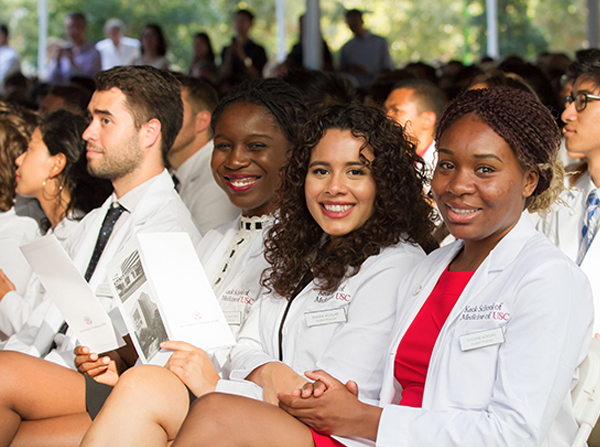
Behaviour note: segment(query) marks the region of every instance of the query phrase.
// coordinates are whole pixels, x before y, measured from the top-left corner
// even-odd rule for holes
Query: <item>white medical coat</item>
[[[238,333],[241,325],[245,320],[251,308],[258,298],[261,292],[260,280],[263,270],[270,266],[264,258],[263,240],[268,229],[262,229],[239,259],[231,266],[228,274],[215,290],[215,294],[223,311],[228,318],[230,329],[235,337]],[[240,221],[239,217],[233,221],[215,228],[207,233],[197,248],[201,256],[200,260],[209,280],[215,276],[217,269],[222,267],[221,263],[225,252],[238,232]]]
[[[152,183],[132,212],[122,216],[111,235],[99,260],[95,271],[89,282],[90,287],[98,294],[99,289],[107,290],[106,265],[135,234],[142,232],[148,233],[161,232],[188,232],[195,247],[199,244],[201,237],[189,212],[176,192],[170,176],[166,170],[151,179]],[[4,349],[21,351],[39,357],[46,354],[64,320],[56,307],[48,299],[37,307],[22,330],[10,338]],[[91,212],[81,221],[66,247],[77,268],[84,274],[94,249],[103,220],[114,199],[111,195],[101,207]],[[57,349],[45,356],[46,359],[70,368],[74,368],[74,356],[72,352],[77,343],[73,333],[69,330]],[[112,297],[112,296],[97,296],[107,311],[117,307]]]
[[[576,262],[581,238],[581,233],[587,205],[587,196],[594,186],[590,174],[586,171],[576,182],[573,187],[562,192],[560,197],[564,203],[556,203],[548,216],[538,218],[536,228],[543,233],[564,253]],[[581,268],[587,276],[591,286],[594,297],[595,311],[594,333],[600,333],[600,237],[596,237],[592,241],[584,258],[580,265]]]
[[[19,290],[8,292],[0,302],[0,329],[5,335],[9,337],[20,331],[23,326],[28,322],[32,314],[39,305],[43,302],[45,295],[45,291],[41,284],[37,275],[31,274],[27,285],[23,293],[19,293]],[[79,224],[79,220],[74,219],[72,213],[61,220],[54,229],[50,229],[47,234],[53,234],[63,246]],[[0,344],[0,349],[3,349],[3,344]]]
[[[359,384],[361,400],[373,403],[377,401],[382,379],[385,351],[395,318],[397,287],[402,278],[425,256],[420,247],[405,242],[383,249],[379,255],[368,258],[363,264],[358,274],[345,280],[333,294],[318,291],[314,282],[306,286],[292,302],[283,329],[283,362],[302,376],[306,370],[324,369],[343,382],[352,379]],[[230,378],[243,379],[254,369],[267,362],[278,361],[279,353],[279,329],[283,313],[288,301],[274,293],[264,295],[252,309],[239,334],[238,343],[231,351]],[[342,308],[348,320],[309,327],[307,323],[312,312],[320,312]]]
[[[461,241],[435,251],[417,267],[403,285],[392,340],[386,352],[387,362],[381,394],[380,404],[384,409],[380,420],[377,446],[487,446],[568,446],[574,438],[577,427],[572,411],[570,392],[577,380],[577,367],[588,351],[593,313],[591,290],[585,276],[577,266],[534,229],[528,216],[523,216],[517,225],[502,239],[477,270],[456,303],[440,333],[433,350],[425,384],[422,409],[395,405],[401,398],[401,387],[394,377],[394,360],[399,342],[436,284],[438,279],[461,247]],[[497,328],[503,328],[505,342],[462,352],[459,341],[464,334],[488,331]]]

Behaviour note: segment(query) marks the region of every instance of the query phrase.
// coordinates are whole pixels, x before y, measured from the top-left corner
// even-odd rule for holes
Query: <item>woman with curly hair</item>
[[[382,111],[358,105],[333,107],[307,123],[284,169],[279,195],[278,218],[269,231],[265,244],[266,258],[272,267],[263,275],[264,295],[251,309],[230,359],[230,381],[220,380],[211,364],[207,363],[189,373],[186,382],[197,397],[214,390],[238,394],[243,387],[254,391],[256,387],[237,379],[242,378],[261,386],[264,402],[275,403],[278,392],[290,392],[307,381],[302,375],[305,370],[322,364],[337,368],[340,377],[359,375],[369,397],[376,398],[381,377],[381,342],[387,339],[394,319],[394,290],[398,282],[424,254],[418,244],[429,244],[431,208],[422,194],[422,174],[414,169],[417,158],[413,146],[406,141],[401,128],[389,120]],[[164,445],[175,436],[189,405],[185,388],[165,374],[150,387],[140,390],[138,380],[126,380],[126,373],[118,385],[127,383],[129,400],[138,401],[135,421],[145,420],[144,428],[124,435],[122,430],[106,430],[125,414],[112,411],[111,396],[84,439],[83,446],[103,445],[103,433],[110,432],[129,445]],[[257,402],[247,397],[218,394],[236,399],[235,406],[242,408]]]
[[[280,417],[260,433],[260,445],[311,446],[305,424],[328,437],[327,444],[407,446],[457,445],[464,446],[568,446],[573,441],[577,428],[569,392],[577,379],[577,367],[588,351],[593,316],[592,295],[585,276],[576,265],[533,228],[525,209],[533,211],[549,207],[562,187],[562,166],[555,163],[561,135],[550,112],[529,93],[502,87],[469,91],[452,103],[442,116],[435,136],[439,159],[432,182],[432,193],[448,228],[459,241],[435,251],[414,268],[399,289],[397,320],[388,345],[382,351],[386,364],[378,406],[360,400],[363,391],[357,382],[340,380],[323,371],[306,373],[314,382],[305,384],[290,394],[279,394],[280,407],[299,419]],[[186,421],[174,446],[199,445],[243,445],[222,440],[231,427],[246,435],[245,429],[258,423],[253,412],[226,417],[216,398],[193,409],[194,423]],[[298,434],[279,444],[269,441],[284,431]]]

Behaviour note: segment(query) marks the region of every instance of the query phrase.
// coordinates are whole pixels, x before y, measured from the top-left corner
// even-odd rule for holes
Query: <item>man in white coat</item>
[[[595,298],[595,314],[594,333],[600,332],[600,265],[600,240],[593,238],[597,231],[600,214],[598,203],[600,180],[600,50],[584,61],[576,62],[572,65],[576,77],[571,94],[566,99],[566,108],[562,115],[562,119],[566,124],[563,131],[568,151],[583,154],[588,164],[567,180],[569,188],[562,193],[561,198],[565,204],[556,203],[550,215],[541,218],[537,225],[538,230],[544,232],[565,254],[578,263],[589,279]]]
[[[89,213],[81,222],[66,245],[67,251],[107,310],[113,308],[113,300],[107,286],[106,265],[131,237],[140,232],[187,232],[196,246],[202,238],[189,212],[175,191],[173,183],[165,167],[166,155],[181,126],[183,112],[178,81],[169,73],[145,66],[135,67],[117,67],[97,75],[97,89],[89,105],[92,121],[82,136],[87,142],[88,169],[93,175],[111,180],[115,191],[101,207]],[[6,342],[4,349],[22,351],[73,368],[73,351],[75,340],[68,330],[65,335],[62,315],[48,299],[33,312],[26,326]],[[106,227],[109,215],[114,222],[111,228]],[[54,342],[56,348],[46,355]],[[115,218],[114,209],[119,210]]]
[[[430,178],[432,177],[435,164],[434,128],[438,118],[444,110],[445,100],[442,91],[435,85],[428,81],[415,79],[402,81],[394,85],[384,104],[386,112],[389,117],[405,128],[408,134],[416,138],[417,148],[417,154],[423,158]]]
[[[178,78],[181,82],[181,98],[183,102],[183,123],[180,131],[168,154],[168,158],[176,188],[185,204],[190,211],[203,235],[212,229],[220,225],[233,220],[239,215],[240,210],[232,205],[224,191],[218,186],[213,176],[211,168],[211,160],[213,149],[211,122],[212,114],[218,102],[217,92],[208,82],[179,74]]]

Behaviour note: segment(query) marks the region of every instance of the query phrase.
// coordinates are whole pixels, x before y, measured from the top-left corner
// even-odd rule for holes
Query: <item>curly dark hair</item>
[[[467,115],[472,114],[483,121],[508,143],[525,170],[531,168],[538,171],[539,175],[538,185],[526,202],[526,208],[531,212],[547,209],[555,201],[563,187],[563,173],[562,164],[557,158],[561,137],[560,131],[550,111],[530,93],[504,86],[487,89],[480,89],[467,91],[448,106],[438,123],[435,133],[435,139],[437,146],[443,132],[455,122]]]
[[[379,254],[383,248],[403,241],[419,244],[428,250],[434,248],[435,242],[431,239],[433,209],[426,199],[423,189],[425,178],[423,171],[415,166],[423,166],[423,160],[416,155],[415,147],[408,139],[400,126],[388,118],[383,111],[356,103],[348,105],[335,105],[313,116],[303,127],[299,138],[282,173],[282,184],[279,191],[280,217],[268,233],[265,243],[265,257],[272,266],[263,273],[261,284],[288,299],[307,271],[311,270],[321,291],[334,291],[344,279],[358,273],[364,261],[371,256]],[[371,163],[361,154],[361,159],[371,170],[377,190],[373,214],[362,227],[346,235],[322,244],[326,235],[312,217],[306,204],[304,186],[312,151],[329,129],[350,130],[354,136],[365,140],[361,152],[367,148],[372,151],[374,158]]]
[[[12,111],[11,113],[0,113],[0,211],[7,211],[11,209],[14,203],[16,183],[15,170],[15,161],[22,153],[26,151],[31,132],[27,124],[16,112]]]
[[[78,210],[77,218],[82,218],[81,212],[85,214],[101,205],[112,192],[112,185],[109,180],[97,178],[90,175],[87,170],[86,149],[86,143],[82,137],[88,123],[84,117],[64,110],[58,110],[42,120],[39,127],[41,132],[43,141],[51,155],[62,153],[66,160],[65,166],[61,174],[59,186],[68,189],[70,196],[70,201],[66,206],[66,214],[73,210]],[[44,228],[50,226],[48,222],[43,225]]]

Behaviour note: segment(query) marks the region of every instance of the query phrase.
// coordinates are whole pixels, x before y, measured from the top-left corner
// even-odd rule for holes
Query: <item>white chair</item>
[[[575,417],[579,425],[579,429],[571,447],[585,447],[589,436],[597,421],[600,414],[600,339],[593,338],[588,354],[582,363],[579,368],[580,380],[572,392],[572,398]]]

